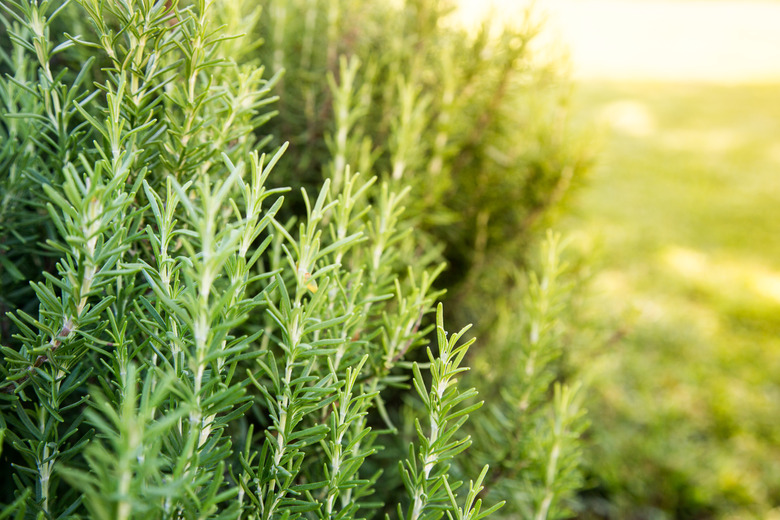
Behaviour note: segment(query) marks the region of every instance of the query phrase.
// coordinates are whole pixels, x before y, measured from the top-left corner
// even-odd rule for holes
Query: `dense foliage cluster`
[[[489,20],[470,31],[452,26],[447,16],[454,7],[442,0],[410,0],[397,7],[393,3],[376,0],[307,1],[303,0],[266,0],[261,21],[263,44],[259,51],[264,63],[286,73],[277,85],[279,116],[268,122],[277,138],[291,141],[284,177],[306,185],[317,185],[326,177],[340,184],[345,163],[362,172],[382,172],[392,182],[411,188],[412,193],[407,206],[416,228],[430,233],[443,247],[448,266],[444,279],[459,320],[477,322],[481,331],[490,329],[500,306],[491,306],[492,314],[479,302],[503,297],[516,279],[517,267],[526,261],[530,244],[587,171],[592,158],[568,121],[569,86],[558,61],[544,62],[531,48],[541,29],[530,12],[516,25],[498,26]]]
[[[72,2],[13,0],[2,4],[0,159],[0,308],[0,445],[2,518],[346,518],[387,514],[408,518],[481,518],[497,511],[539,519],[561,517],[571,492],[579,486],[579,435],[584,426],[577,390],[557,383],[561,328],[558,320],[566,292],[558,238],[548,238],[538,276],[516,274],[534,222],[561,198],[582,166],[565,141],[559,115],[547,113],[560,99],[539,94],[549,78],[533,73],[527,55],[528,31],[509,30],[496,38],[486,28],[474,38],[440,24],[445,12],[434,1],[356,9],[347,2],[271,2],[263,15],[236,1],[76,0]],[[453,288],[451,321],[476,316],[506,369],[488,378],[491,404],[477,422],[467,419],[482,406],[463,365],[473,339],[446,331],[440,299],[447,283]],[[501,318],[484,303],[499,294],[502,284],[518,302]],[[440,282],[445,258],[456,266]],[[258,38],[238,37],[256,29]]]
[[[573,269],[560,261],[562,245],[554,239],[534,255],[540,229],[551,220],[587,171],[592,159],[568,121],[568,88],[557,61],[543,62],[531,49],[540,29],[530,11],[519,26],[475,25],[473,33],[453,26],[447,17],[452,5],[437,0],[409,0],[399,7],[378,0],[315,2],[300,0],[267,0],[261,25],[265,43],[259,50],[264,62],[287,72],[275,89],[280,94],[279,115],[268,122],[276,134],[292,141],[282,178],[306,185],[317,185],[324,178],[339,184],[345,164],[380,173],[393,186],[410,190],[405,212],[419,240],[440,251],[448,266],[436,283],[443,288],[449,318],[457,323],[474,323],[481,347],[490,350],[475,356],[469,382],[488,397],[488,405],[471,431],[475,444],[468,459],[490,464],[497,472],[489,491],[496,500],[508,499],[503,514],[532,516],[552,493],[556,497],[580,486],[578,472],[551,471],[555,478],[544,485],[554,446],[573,448],[566,435],[576,437],[583,427],[578,399],[553,407],[553,382],[562,377],[561,357],[566,340],[560,319],[566,315]],[[530,262],[541,277],[529,279],[522,270],[532,258],[541,257],[541,263]],[[548,422],[553,415],[568,425],[555,436]],[[547,435],[544,448],[530,441]],[[510,369],[497,371],[496,360]]]

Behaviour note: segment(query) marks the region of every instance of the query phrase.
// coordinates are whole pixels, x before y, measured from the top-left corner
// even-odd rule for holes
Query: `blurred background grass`
[[[578,364],[588,369],[591,383],[589,477],[580,517],[626,519],[780,518],[780,203],[780,39],[778,2],[713,0],[540,0],[533,6],[544,26],[543,48],[567,54],[576,79],[573,111],[578,125],[593,129],[597,160],[588,182],[570,206],[561,226],[593,261],[591,292],[578,317],[585,344]],[[496,0],[492,5],[497,12],[520,12],[521,2]],[[470,12],[486,4],[463,0]]]
[[[593,445],[590,463],[593,487],[588,491],[587,516],[623,518],[777,518],[780,501],[780,341],[776,335],[780,324],[780,217],[780,85],[723,86],[703,84],[583,82],[577,87],[577,116],[600,127],[599,161],[567,218],[565,227],[597,254],[594,299],[586,319],[610,333],[588,357],[592,370],[591,430]]]

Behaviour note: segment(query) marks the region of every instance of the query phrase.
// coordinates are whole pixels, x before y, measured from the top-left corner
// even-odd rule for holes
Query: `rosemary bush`
[[[568,366],[564,348],[571,325],[567,324],[575,285],[575,268],[565,261],[565,246],[559,236],[549,233],[541,245],[535,267],[525,275],[518,273],[519,282],[506,296],[507,302],[500,306],[501,314],[491,335],[490,355],[475,357],[470,381],[478,382],[487,405],[477,420],[466,426],[475,440],[470,457],[463,460],[469,473],[483,464],[490,464],[491,472],[486,486],[488,498],[502,497],[508,504],[501,512],[535,520],[570,517],[576,507],[574,493],[585,485],[580,467],[583,455],[580,436],[588,425],[584,416],[582,383],[570,375],[571,383],[562,382],[564,375],[576,370]],[[499,371],[495,367],[513,367]]]
[[[447,334],[436,280],[443,270],[440,238],[423,217],[430,209],[433,222],[453,222],[445,191],[429,191],[448,182],[411,180],[432,151],[415,138],[430,120],[425,108],[434,102],[413,79],[379,65],[364,66],[342,48],[320,47],[312,27],[300,43],[306,52],[322,51],[339,66],[328,75],[309,62],[310,78],[304,82],[301,70],[281,76],[287,50],[270,46],[273,76],[259,65],[257,42],[239,36],[263,20],[258,10],[230,0],[74,0],[70,2],[11,0],[2,4],[0,159],[0,304],[6,313],[0,320],[0,426],[2,518],[347,518],[385,514],[408,518],[483,518],[501,508],[501,489],[483,489],[490,480],[487,464],[468,459],[469,416],[482,405],[463,377],[470,340],[465,331]],[[581,429],[573,392],[562,387],[555,392],[555,414],[537,413],[535,423],[519,433],[546,460]],[[308,139],[312,157],[300,153],[300,138],[284,117],[277,118],[276,135],[293,139],[291,147],[271,135],[272,103],[282,112],[298,99],[285,89],[319,84],[329,101],[313,100],[314,107],[336,115],[333,126],[325,113]],[[537,518],[554,517],[559,498],[572,489],[574,449],[560,465],[547,464],[545,479],[526,471],[520,496],[533,496],[529,511]],[[393,168],[384,173],[381,154],[365,129],[375,92],[358,79],[368,69],[400,109],[379,122]],[[527,356],[541,356],[532,378],[534,407],[554,379],[543,369],[557,351],[531,341]],[[546,282],[530,293],[541,314],[528,325],[544,337],[552,330]],[[278,3],[267,18],[274,23],[295,15]],[[287,35],[262,26],[258,30],[279,45]],[[434,157],[449,160],[446,135]],[[323,171],[323,182],[305,177],[309,171]],[[543,416],[556,421],[547,435]]]
[[[550,236],[536,256],[539,230],[549,223],[587,171],[592,159],[568,121],[568,84],[557,61],[543,62],[532,52],[532,43],[541,29],[530,12],[519,26],[494,27],[489,19],[473,34],[448,22],[452,4],[438,0],[410,0],[396,4],[373,0],[266,0],[263,4],[267,16],[261,22],[266,43],[260,50],[265,62],[287,71],[274,90],[280,94],[279,116],[269,122],[277,134],[289,139],[295,160],[285,163],[283,177],[308,185],[317,185],[324,177],[339,185],[347,163],[382,174],[393,185],[411,190],[407,213],[419,239],[440,247],[448,268],[436,282],[444,289],[449,319],[458,323],[473,322],[483,350],[472,359],[476,369],[468,380],[489,397],[478,421],[465,426],[474,439],[473,455],[462,458],[471,473],[487,462],[495,469],[485,493],[496,500],[509,500],[501,512],[511,517],[544,518],[565,514],[567,501],[580,485],[578,437],[584,427],[578,385],[554,387],[568,377],[564,374],[567,302],[576,271],[563,265],[560,239]],[[523,273],[539,255],[543,260],[527,277]]]
[[[453,317],[459,322],[476,322],[479,332],[491,330],[499,309],[481,304],[499,298],[514,284],[517,267],[525,263],[530,248],[587,172],[592,160],[583,140],[569,122],[569,84],[560,61],[543,59],[531,50],[541,28],[531,10],[517,25],[500,26],[488,18],[473,34],[448,19],[455,6],[447,0],[407,0],[401,3],[378,0],[263,0],[262,37],[266,42],[259,50],[264,62],[287,72],[274,89],[280,95],[279,116],[268,122],[278,139],[290,140],[292,161],[285,162],[283,178],[314,187],[326,176],[338,186],[346,163],[361,172],[375,171],[412,190],[407,212],[417,228],[441,244],[448,267],[439,284],[446,287]]]

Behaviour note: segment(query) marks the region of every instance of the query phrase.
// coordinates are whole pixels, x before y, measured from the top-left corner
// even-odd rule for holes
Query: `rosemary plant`
[[[506,386],[482,411],[471,381],[466,370],[473,338],[445,332],[441,286],[456,284],[458,316],[476,314],[461,292],[494,255],[502,267],[528,237],[530,222],[558,200],[581,165],[546,139],[533,140],[536,152],[507,156],[494,148],[515,140],[507,131],[528,96],[514,79],[519,63],[526,63],[527,33],[510,31],[496,44],[485,30],[472,40],[438,29],[445,9],[427,0],[363,11],[348,2],[271,1],[263,15],[251,4],[229,0],[10,0],[0,5],[0,267],[0,488],[1,518],[338,518],[377,517],[480,519],[504,510],[537,519],[560,517],[565,500],[577,486],[578,435],[584,428],[576,389],[558,383],[557,301],[558,247],[552,240],[541,279],[531,278],[526,308],[508,308],[527,317],[519,350],[493,333],[496,353],[518,370],[492,375]],[[523,208],[506,222],[481,185],[496,182]],[[485,455],[493,442],[510,451],[502,461]],[[502,249],[498,244],[513,230],[524,237]],[[455,274],[442,278],[445,257],[455,264]],[[546,159],[532,158],[542,144],[552,147]],[[472,56],[463,67],[456,66],[456,56]],[[266,74],[259,60],[272,65],[273,75]],[[373,52],[387,40],[387,55]],[[518,418],[501,422],[501,410]],[[475,299],[495,292],[475,290]]]
[[[538,30],[531,14],[520,27],[495,28],[488,22],[472,35],[448,22],[449,2],[436,0],[410,0],[394,4],[370,1],[265,0],[269,16],[261,22],[272,37],[260,53],[288,70],[284,82],[274,86],[281,98],[279,117],[270,122],[281,135],[289,136],[297,160],[287,163],[283,176],[316,186],[321,175],[340,186],[347,164],[359,165],[360,171],[376,171],[396,189],[409,190],[407,216],[414,224],[416,237],[439,249],[449,266],[437,283],[448,290],[445,304],[450,322],[475,322],[482,349],[471,360],[478,369],[465,385],[478,385],[489,398],[479,420],[464,426],[474,441],[472,453],[458,458],[452,469],[464,469],[470,477],[488,462],[494,470],[484,483],[483,495],[508,502],[499,514],[538,519],[563,516],[582,482],[578,467],[581,434],[585,426],[576,374],[564,374],[559,361],[564,354],[565,304],[568,297],[559,240],[550,236],[537,274],[523,274],[539,239],[537,229],[548,221],[586,172],[590,160],[567,121],[567,86],[555,63],[544,65],[530,51]],[[385,449],[400,453],[405,445],[398,443]],[[409,405],[410,414],[428,412]],[[327,87],[320,79],[323,74],[330,78]]]
[[[467,471],[477,471],[480,464],[490,464],[493,469],[485,485],[488,497],[502,497],[509,505],[504,511],[536,520],[570,517],[576,493],[583,485],[581,436],[587,425],[582,404],[583,394],[581,382],[561,383],[562,361],[567,327],[564,319],[573,287],[571,268],[563,260],[565,249],[559,236],[549,233],[541,245],[537,270],[530,270],[523,283],[507,295],[508,301],[491,336],[494,357],[489,362],[485,359],[475,359],[474,379],[484,381],[485,397],[490,404],[480,418],[466,427],[477,441],[471,457],[464,459]],[[510,370],[495,370],[495,364],[514,368]]]
[[[75,0],[61,3],[11,0],[2,5],[4,71],[15,71],[0,78],[4,114],[0,123],[2,303],[8,311],[0,329],[0,433],[3,518],[346,518],[382,514],[382,471],[407,484],[386,508],[412,518],[482,518],[501,506],[483,507],[479,495],[488,468],[481,469],[468,489],[449,475],[449,467],[471,442],[460,428],[477,407],[474,390],[459,390],[458,379],[470,341],[459,343],[462,333],[447,338],[439,305],[436,323],[437,346],[428,349],[429,363],[410,365],[405,361],[433,330],[425,322],[441,293],[432,285],[442,270],[437,249],[413,233],[404,206],[410,194],[393,175],[380,181],[370,175],[372,148],[363,144],[354,111],[366,101],[352,98],[350,83],[331,79],[336,107],[346,110],[337,131],[326,139],[332,151],[332,175],[317,189],[300,189],[302,214],[282,213],[290,187],[269,184],[287,149],[262,135],[278,75],[267,80],[251,55],[255,45],[229,32],[259,18],[232,1]],[[379,451],[397,437],[396,416],[385,404],[412,379],[427,412],[416,424],[420,434],[400,468],[376,458]],[[422,157],[409,139],[393,144],[398,172]],[[347,59],[341,67],[344,79],[358,66]],[[399,83],[414,105],[415,88]],[[368,171],[351,173],[351,162]]]
[[[259,50],[265,61],[286,69],[285,78],[274,87],[280,98],[278,117],[269,122],[278,139],[289,140],[296,160],[285,163],[283,176],[307,186],[317,186],[325,174],[338,186],[346,163],[363,172],[374,171],[412,191],[406,207],[417,228],[445,247],[442,253],[449,266],[439,283],[448,288],[446,311],[459,323],[475,322],[478,335],[493,328],[498,308],[481,302],[498,300],[514,281],[514,271],[527,260],[528,250],[587,172],[592,158],[568,120],[570,87],[558,61],[546,61],[531,51],[540,29],[532,12],[515,26],[500,27],[488,20],[472,34],[447,19],[456,2],[445,0],[406,0],[398,3],[375,0],[263,0],[265,12],[259,35],[268,42]],[[323,76],[333,78],[329,84],[322,81]]]

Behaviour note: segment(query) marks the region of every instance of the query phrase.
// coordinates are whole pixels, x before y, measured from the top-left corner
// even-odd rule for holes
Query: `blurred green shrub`
[[[568,121],[569,84],[559,61],[543,62],[531,49],[540,29],[529,12],[515,25],[500,26],[488,20],[470,33],[447,18],[454,6],[442,0],[411,0],[397,4],[375,0],[269,0],[264,3],[262,61],[286,72],[275,88],[280,97],[279,115],[269,123],[278,139],[291,141],[289,153],[297,159],[288,163],[285,175],[305,185],[315,185],[326,175],[338,186],[347,163],[360,172],[372,171],[412,190],[407,204],[416,229],[443,244],[448,267],[441,280],[457,322],[479,322],[479,333],[490,329],[500,309],[481,303],[502,297],[514,282],[516,269],[526,261],[528,249],[587,171],[593,159]]]
[[[434,0],[412,0],[407,2],[270,0],[264,3],[263,34],[269,36],[260,50],[264,62],[286,70],[276,89],[280,96],[279,115],[269,123],[281,139],[290,139],[290,151],[298,159],[288,164],[284,176],[306,185],[316,185],[323,176],[338,185],[346,174],[348,164],[362,172],[373,171],[392,184],[410,190],[406,210],[418,238],[441,248],[448,267],[437,280],[445,295],[451,321],[475,324],[487,361],[469,379],[494,398],[481,414],[480,429],[473,431],[475,457],[485,463],[505,466],[486,492],[508,502],[501,513],[529,518],[555,517],[566,509],[556,509],[580,484],[576,461],[580,458],[574,440],[583,429],[578,392],[564,386],[555,393],[554,384],[565,379],[557,361],[562,352],[565,287],[573,278],[559,273],[560,245],[552,238],[539,273],[545,283],[519,275],[539,241],[540,230],[550,223],[588,170],[593,159],[568,120],[569,85],[558,61],[542,62],[531,49],[540,29],[529,12],[516,26],[484,23],[472,33],[449,22],[450,3]],[[566,470],[552,469],[550,481],[544,484],[553,448],[569,465]],[[547,444],[534,446],[521,440],[545,437]]]

